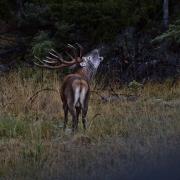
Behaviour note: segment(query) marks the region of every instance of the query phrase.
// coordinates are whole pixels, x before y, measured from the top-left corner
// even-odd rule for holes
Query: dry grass
[[[119,175],[123,179],[130,178],[134,178],[139,176],[144,177],[146,173],[153,171],[150,167],[161,166],[163,167],[168,164],[174,167],[179,156],[178,151],[180,147],[180,82],[172,87],[170,80],[162,84],[147,84],[142,88],[138,88],[134,90],[127,87],[114,90],[119,94],[132,94],[139,95],[136,100],[121,100],[114,102],[103,102],[97,94],[92,93],[88,114],[89,123],[89,127],[85,135],[82,130],[82,123],[79,124],[79,133],[73,137],[69,134],[62,131],[63,117],[62,106],[58,92],[60,79],[56,73],[46,72],[35,72],[35,70],[29,70],[27,71],[12,72],[8,75],[0,77],[0,179],[7,179],[108,179],[118,179]],[[103,90],[100,94],[108,96],[108,90]],[[33,95],[41,89],[46,89],[34,96]],[[71,128],[71,119],[68,125]],[[47,89],[54,89],[57,91],[47,90]]]

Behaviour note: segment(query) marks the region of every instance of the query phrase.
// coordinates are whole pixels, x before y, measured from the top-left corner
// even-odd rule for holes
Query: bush
[[[17,22],[18,26],[26,35],[35,36],[39,30],[48,31],[54,42],[59,49],[64,43],[85,42],[89,45],[93,45],[113,40],[122,29],[127,27],[132,26],[139,28],[148,28],[158,20],[155,20],[156,13],[161,7],[161,2],[148,2],[144,0],[133,2],[129,0],[106,0],[90,1],[78,0],[74,1],[70,0],[66,1],[48,0],[40,0],[38,1],[33,0],[26,2],[23,6],[23,15],[19,16],[15,15]],[[13,14],[18,14],[15,9]]]
[[[180,44],[180,20],[176,21],[176,23],[169,26],[169,29],[167,30],[168,31],[156,37],[153,41],[154,42],[160,42],[166,40],[172,42],[176,42],[174,43]]]
[[[32,44],[32,53],[34,56],[41,57],[49,51],[49,49],[53,48],[54,44],[52,40],[49,39],[48,35],[49,34],[43,31],[42,31],[40,32],[39,32],[37,36],[34,37]]]

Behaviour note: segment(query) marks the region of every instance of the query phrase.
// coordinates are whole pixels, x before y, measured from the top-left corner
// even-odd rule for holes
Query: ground
[[[81,122],[79,124],[79,130],[77,134],[71,135],[71,119],[69,119],[67,132],[63,133],[63,112],[59,94],[59,90],[61,79],[56,73],[49,72],[45,72],[33,75],[34,71],[24,73],[19,71],[0,76],[0,179],[88,179],[179,179],[180,175],[178,168],[180,165],[180,107],[180,84],[178,80],[175,84],[169,79],[163,83],[148,83],[144,85],[115,87],[113,93],[109,89],[101,90],[94,82],[92,85],[91,99],[89,104],[88,119],[88,129],[84,133]]]

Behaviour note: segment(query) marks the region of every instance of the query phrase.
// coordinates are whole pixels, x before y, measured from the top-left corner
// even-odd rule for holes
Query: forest
[[[178,180],[180,176],[179,168],[180,164],[180,83],[179,79],[180,69],[180,1],[175,0],[65,0],[0,0],[0,179],[27,180],[91,179],[154,180]],[[74,91],[73,77],[80,83],[78,91]],[[66,75],[74,76],[68,81]],[[66,108],[70,113],[66,116]],[[69,98],[73,103],[68,104]],[[81,69],[86,68],[87,72]],[[69,116],[69,121],[65,121]]]
[[[180,39],[180,25],[179,21],[180,15],[179,10],[180,6],[178,1],[174,0],[170,1],[166,8],[161,0],[155,1],[138,0],[134,1],[126,0],[111,0],[85,1],[79,0],[73,1],[69,0],[65,1],[61,0],[31,0],[17,0],[15,1],[1,0],[0,29],[1,46],[0,53],[1,71],[7,71],[17,65],[17,66],[32,65],[32,60],[35,55],[41,57],[50,49],[53,48],[60,50],[68,43],[78,43],[82,44],[86,52],[95,47],[103,47],[102,53],[106,62],[101,67],[100,74],[106,77],[106,82],[121,83],[128,83],[134,80],[145,82],[149,80],[156,80],[161,81],[165,78],[174,77],[179,73],[179,54],[178,54]],[[110,75],[114,75],[111,80],[107,80]],[[169,12],[165,15],[166,10]]]

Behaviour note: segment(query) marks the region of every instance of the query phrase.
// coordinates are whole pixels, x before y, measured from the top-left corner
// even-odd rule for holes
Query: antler
[[[35,55],[35,59],[39,62],[34,62],[34,64],[40,67],[43,67],[53,69],[57,69],[74,65],[74,64],[78,64],[82,62],[83,61],[82,56],[82,46],[77,43],[76,44],[80,50],[79,53],[79,57],[77,54],[77,50],[73,45],[69,44],[68,43],[67,48],[71,50],[73,52],[73,56],[67,52],[67,49],[65,52],[68,57],[69,59],[70,57],[70,61],[64,60],[61,54],[57,52],[53,49],[52,48],[49,52],[49,55],[44,59],[42,60],[36,56]]]
[[[80,44],[76,43],[76,44],[78,47],[80,51],[79,54],[79,55],[82,59],[83,53],[83,48]]]

